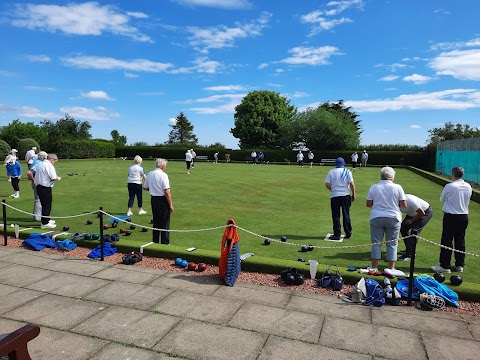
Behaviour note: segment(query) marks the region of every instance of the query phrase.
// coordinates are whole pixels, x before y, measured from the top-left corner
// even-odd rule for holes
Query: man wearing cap
[[[17,161],[18,161],[18,157],[17,156],[18,150],[16,149],[11,149],[10,153],[13,158]]]
[[[352,229],[350,215],[350,207],[356,196],[355,191],[355,186],[352,173],[350,170],[344,167],[345,163],[344,158],[338,157],[335,162],[335,168],[330,170],[327,175],[325,182],[325,187],[331,191],[331,209],[333,224],[333,230],[334,234],[329,238],[332,240],[341,240],[340,208],[342,210],[343,222],[343,226],[345,233],[345,238],[349,239],[352,235]]]
[[[36,152],[37,148],[34,146],[29,150],[27,151],[25,156],[25,160],[29,169],[30,169],[31,166],[36,157]]]
[[[364,150],[361,156],[361,161],[360,168],[362,168],[362,166],[366,168],[368,159],[368,154],[366,150]]]
[[[61,180],[61,178],[57,176],[56,171],[53,165],[58,159],[57,154],[49,154],[46,160],[43,160],[37,167],[34,182],[37,187],[37,191],[42,207],[41,229],[50,228],[55,228],[56,226],[54,221],[50,220],[50,216],[52,204],[52,188],[55,182]]]
[[[37,167],[43,160],[47,159],[48,154],[41,150],[38,154],[37,159],[34,160],[30,168],[27,173],[27,177],[31,182],[32,189],[34,193],[34,203],[33,220],[40,222],[41,220],[42,208],[39,196],[38,197],[37,187],[35,184],[35,176]]]

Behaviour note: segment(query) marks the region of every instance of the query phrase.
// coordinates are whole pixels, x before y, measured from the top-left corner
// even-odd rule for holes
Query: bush
[[[94,154],[94,157],[101,158],[113,158],[115,155],[115,147],[113,143],[109,142],[96,141],[88,140],[59,140],[55,145],[56,152],[59,158],[70,159],[79,159],[84,158],[86,154]]]
[[[20,157],[24,156],[29,149],[30,151],[32,147],[37,147],[37,153],[41,150],[40,146],[37,141],[31,138],[26,138],[19,140],[19,141],[17,150]]]
[[[10,153],[11,149],[10,145],[5,141],[4,140],[0,140],[0,158],[3,159]]]

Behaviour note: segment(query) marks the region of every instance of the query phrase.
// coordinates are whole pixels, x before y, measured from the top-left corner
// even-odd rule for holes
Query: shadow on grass
[[[262,236],[267,237],[272,239],[276,239],[280,240],[281,236],[286,236],[287,238],[287,242],[291,240],[322,240],[326,237],[324,236],[303,236],[295,234],[296,235],[290,234],[280,234],[282,235],[276,234],[262,234]]]

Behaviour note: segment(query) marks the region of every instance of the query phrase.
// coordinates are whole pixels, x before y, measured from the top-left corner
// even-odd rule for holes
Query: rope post
[[[100,207],[99,215],[100,221],[100,232],[99,230],[100,236],[100,241],[101,249],[100,247],[101,252],[100,261],[104,261],[104,245],[103,226],[103,209],[104,208]]]
[[[413,229],[410,236],[413,238],[412,245],[412,251],[410,263],[410,269],[408,291],[407,305],[411,306],[412,300],[414,281],[414,273],[415,263],[416,247],[418,239],[418,231]]]
[[[4,236],[4,246],[7,246],[7,224],[6,211],[6,207],[5,205],[6,201],[4,198],[2,201],[3,214],[3,218]]]

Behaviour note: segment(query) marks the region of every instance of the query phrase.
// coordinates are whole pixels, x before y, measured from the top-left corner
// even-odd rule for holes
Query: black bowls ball
[[[93,224],[93,221],[91,220],[87,220],[87,224],[89,225]]]
[[[146,227],[142,227],[141,231],[143,232],[147,232],[148,230],[148,228]]]
[[[131,231],[130,230],[126,230],[125,233],[126,236],[130,236],[131,235]]]
[[[130,225],[130,229],[132,229],[132,230],[136,228],[136,225],[132,224]]]
[[[264,241],[264,243],[262,244],[266,245],[270,245],[271,241],[269,239],[265,238]]]
[[[63,229],[63,231],[68,231],[69,230],[69,226],[64,226]]]

